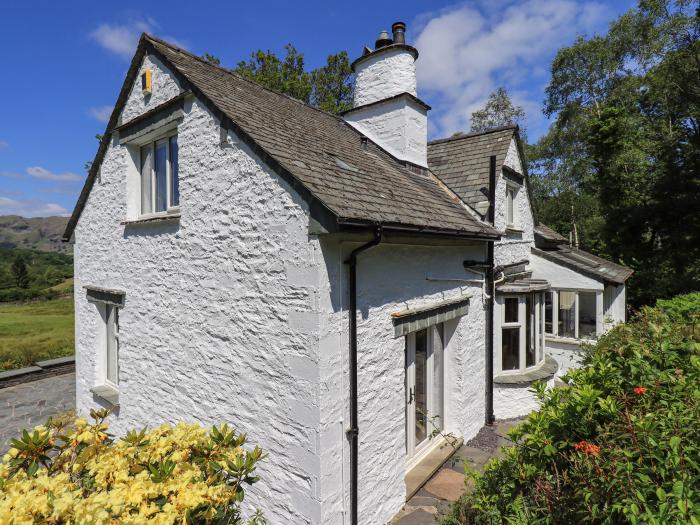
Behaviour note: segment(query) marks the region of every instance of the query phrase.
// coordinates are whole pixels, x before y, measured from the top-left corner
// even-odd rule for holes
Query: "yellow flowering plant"
[[[110,436],[106,421],[109,410],[91,411],[92,423],[78,417],[71,420],[53,419],[12,441],[11,448],[0,464],[0,525],[19,525],[39,523],[66,524],[188,524],[243,524],[240,507],[244,497],[244,486],[254,484],[259,479],[252,474],[263,455],[261,448],[245,449],[246,437],[225,424],[207,429],[195,424],[164,425],[151,430],[130,431],[119,440]],[[261,525],[265,523],[259,512],[248,521],[248,525]]]

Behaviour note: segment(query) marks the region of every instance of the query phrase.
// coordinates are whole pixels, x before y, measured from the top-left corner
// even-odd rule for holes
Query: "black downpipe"
[[[493,340],[494,308],[495,295],[494,280],[494,241],[489,241],[488,246],[486,278],[486,288],[490,297],[487,301],[486,342],[485,369],[485,383],[486,387],[485,398],[485,423],[490,426],[495,420],[493,405],[493,353],[494,349]],[[496,156],[491,156],[489,170],[489,203],[488,220],[491,225],[495,227],[495,207],[496,173]]]
[[[359,433],[358,420],[357,371],[357,255],[379,244],[382,239],[382,226],[376,226],[373,240],[353,250],[346,262],[349,266],[349,303],[349,377],[350,413],[350,427],[347,432],[350,442],[350,525],[358,525],[358,437]]]

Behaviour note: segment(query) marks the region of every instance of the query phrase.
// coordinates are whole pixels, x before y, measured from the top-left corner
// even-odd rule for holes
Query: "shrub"
[[[70,426],[59,420],[52,420],[12,441],[12,447],[0,465],[0,523],[17,525],[35,523],[152,524],[241,524],[240,505],[244,497],[244,485],[258,481],[252,472],[263,455],[259,447],[247,452],[243,447],[247,438],[225,425],[204,430],[200,425],[180,423],[175,426],[164,425],[152,430],[131,431],[118,441],[110,437],[105,419],[107,411],[93,412],[94,425],[78,417]],[[264,524],[259,514],[248,524]]]
[[[447,524],[638,524],[700,524],[700,338],[696,321],[700,312],[700,294],[693,294],[668,301],[660,301],[656,308],[644,308],[632,322],[615,328],[588,351],[584,367],[565,376],[568,386],[546,392],[542,384],[535,387],[543,406],[510,434],[516,445],[506,450],[505,457],[490,464],[481,475],[476,475],[475,489],[455,504],[443,522]]]

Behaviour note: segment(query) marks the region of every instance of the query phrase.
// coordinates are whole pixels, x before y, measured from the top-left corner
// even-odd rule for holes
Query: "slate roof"
[[[490,129],[484,132],[465,134],[433,141],[428,144],[428,163],[430,170],[464,201],[475,209],[480,210],[479,202],[488,205],[489,171],[490,156],[496,155],[496,172],[499,173],[503,165],[511,141],[517,130],[517,126],[513,125]]]
[[[336,225],[381,224],[386,228],[406,229],[423,233],[445,233],[474,237],[495,238],[499,234],[487,224],[479,220],[429,172],[417,173],[370,141],[363,145],[360,134],[340,117],[313,108],[295,99],[272,91],[227,70],[213,65],[181,49],[144,33],[135,56],[82,193],[64,236],[67,241],[71,236],[95,178],[111,132],[117,126],[117,119],[145,53],[154,53],[173,71],[184,89],[190,89],[227,127],[231,127],[260,157],[295,188],[309,202],[312,214],[330,218]]]
[[[633,273],[632,269],[612,262],[566,244],[567,240],[552,229],[540,224],[535,229],[536,248],[532,248],[532,253],[555,263],[596,279],[615,284],[624,284]]]

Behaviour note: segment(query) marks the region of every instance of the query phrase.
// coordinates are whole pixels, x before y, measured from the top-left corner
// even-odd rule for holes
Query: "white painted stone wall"
[[[540,403],[536,397],[533,390],[526,386],[516,385],[494,384],[494,412],[496,419],[507,419],[525,416],[535,410],[539,409]],[[547,388],[554,388],[554,378],[547,381]]]
[[[464,259],[484,257],[484,247],[420,247],[384,244],[360,255],[358,269],[358,309],[359,474],[360,524],[383,524],[392,518],[405,502],[404,476],[406,471],[405,435],[405,339],[395,338],[390,313],[464,295],[472,295],[468,315],[449,325],[447,331],[451,336],[445,353],[446,371],[445,384],[446,430],[469,439],[477,433],[484,421],[484,307],[480,285],[466,283],[462,286],[449,281],[427,281],[426,277],[446,279],[473,279],[462,267]],[[342,515],[349,510],[349,444],[344,433],[348,426],[348,366],[347,269],[343,262],[358,244],[325,239],[321,242],[325,271],[331,287],[322,286],[320,301],[322,313],[320,355],[321,415],[321,495],[323,503],[323,523],[343,523]]]
[[[498,173],[496,182],[495,223],[496,229],[505,234],[503,238],[495,244],[494,255],[496,265],[506,264],[529,259],[531,250],[534,245],[534,219],[527,189],[527,185],[522,185],[515,194],[514,205],[514,217],[515,225],[522,233],[514,233],[506,232],[507,215],[506,198],[507,180],[502,173]],[[504,164],[519,173],[524,173],[522,164],[515,139],[511,139]]]
[[[546,341],[547,349],[547,353],[551,356],[558,362],[559,366],[556,376],[560,377],[567,373],[570,369],[580,367],[584,355],[584,351],[580,345],[570,342],[559,340],[555,338],[547,337]]]
[[[151,55],[147,55],[144,59],[139,75],[136,81],[133,85],[119,120],[120,124],[127,122],[144,113],[177,96],[181,92],[180,87],[173,73],[163,66],[162,62],[155,56]],[[152,94],[143,96],[142,92],[140,76],[147,69],[151,69],[152,73]]]
[[[95,353],[99,317],[96,305],[86,302],[85,284],[126,291],[126,305],[120,312],[120,407],[111,419],[117,435],[129,428],[185,419],[207,425],[226,421],[248,434],[251,444],[260,445],[270,456],[260,465],[261,482],[250,491],[249,506],[261,507],[271,523],[319,523],[321,504],[319,492],[319,414],[320,408],[318,362],[318,270],[321,259],[318,241],[309,237],[307,207],[289,187],[234,136],[230,146],[219,145],[219,124],[202,104],[196,101],[186,104],[184,121],[179,126],[181,215],[180,222],[125,227],[119,223],[126,217],[126,173],[132,160],[125,147],[113,140],[76,230],[75,275],[77,376],[77,410],[83,414],[102,403],[88,391],[95,383]],[[177,94],[171,75],[154,68],[154,97]],[[131,118],[143,108],[140,89],[134,91],[128,104]]]
[[[530,257],[530,263],[528,267],[532,272],[533,278],[541,278],[549,281],[553,289],[603,291],[603,283],[599,281],[548,260],[533,253]]]
[[[355,69],[355,87],[353,105],[357,107],[388,98],[405,92],[417,96],[415,59],[411,53],[405,49],[393,47],[376,53],[358,64]]]
[[[375,105],[358,109],[344,116],[345,120],[363,134],[399,159],[408,161],[421,166],[427,167],[427,111],[413,100],[405,96]]]

